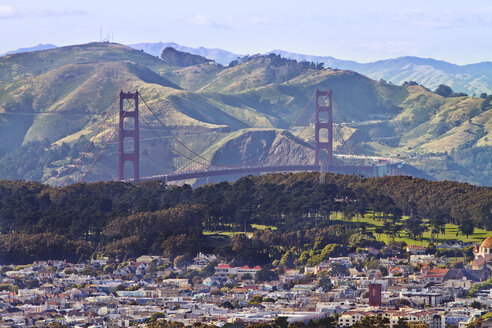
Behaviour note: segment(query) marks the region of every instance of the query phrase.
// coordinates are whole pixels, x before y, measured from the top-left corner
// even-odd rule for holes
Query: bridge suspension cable
[[[197,160],[184,154],[176,149],[172,144],[157,133],[152,127],[149,122],[146,121],[140,113],[139,114],[140,119],[144,122],[149,129],[160,139],[168,145],[168,147],[176,153],[194,163],[206,166],[211,165],[222,167],[228,167],[226,166],[214,165],[211,161],[203,157],[192,150],[183,142],[171,132],[171,130],[166,126],[163,123],[146,102],[139,93],[140,100],[141,99],[149,110],[160,124],[161,126],[165,128],[172,137],[180,144],[188,150],[195,156],[203,159],[209,163],[204,163]],[[134,107],[132,103],[129,102],[132,107]]]
[[[335,103],[338,108],[338,113],[342,116],[343,122],[348,123],[348,122],[336,98],[334,96],[334,99]],[[369,159],[367,155],[364,150],[364,148],[362,148],[362,154],[368,161]],[[343,145],[344,143],[345,145],[345,141],[342,136]],[[340,132],[339,135],[341,134]]]
[[[218,166],[220,165],[216,165],[210,160],[205,158],[191,149],[183,142],[176,136],[172,133],[172,132],[160,119],[150,107],[145,100],[141,95],[139,95],[142,100],[146,106],[147,108],[153,115],[162,127],[167,130],[168,133],[180,144],[192,154],[201,159],[209,163],[211,165]]]
[[[147,122],[139,112],[139,117],[150,130],[161,140],[168,145],[169,148],[179,155],[197,164],[204,165],[210,165],[198,161],[193,158],[186,155],[177,150],[176,148],[172,146],[172,144],[163,137],[159,135],[151,125]]]
[[[297,124],[300,119],[304,114],[313,100],[316,93],[314,91],[313,93],[301,112],[296,119],[290,126],[287,130],[288,131],[289,131]],[[245,165],[256,161],[262,156],[266,154],[269,149],[269,148],[263,150],[259,155],[255,156],[255,157],[243,162],[241,165],[233,166],[234,167],[240,167]],[[315,114],[313,113],[311,117],[308,121],[308,125],[310,123],[309,122]],[[302,132],[306,127],[307,126],[304,126],[301,131]],[[295,137],[298,139],[299,135]]]
[[[181,153],[174,149],[177,153],[194,162],[203,165],[209,165],[222,168],[239,167],[244,166],[244,164],[250,162],[255,159],[251,159],[239,165],[227,165],[216,163],[210,159],[208,159],[197,153],[191,149],[175,135],[172,132],[159,118],[143,98],[141,95],[139,95],[142,100],[148,109],[156,119],[163,128],[180,144],[192,154],[196,157],[208,163],[206,164],[200,162]],[[263,153],[258,156],[259,158]]]
[[[110,107],[109,111],[108,109],[104,118],[101,122],[98,130],[94,136],[90,139],[88,144],[85,149],[81,154],[72,168],[67,175],[62,181],[60,184],[60,187],[64,185],[68,179],[74,172],[78,167],[80,163],[84,157],[87,153],[91,145],[93,145],[95,139],[101,132],[105,122],[107,121],[110,116],[110,115],[114,109],[114,106],[118,97],[116,97],[110,104],[105,107],[105,109],[106,109]]]
[[[97,155],[94,160],[91,164],[86,170],[81,177],[78,182],[83,182],[83,180],[87,174],[93,167],[100,157],[106,148],[109,143],[113,138],[116,132],[116,128],[115,128],[108,139],[107,140],[104,144],[102,148]]]
[[[294,127],[303,115],[314,98],[314,97],[316,93],[314,91],[309,100],[308,103],[307,103],[302,111],[296,119],[291,125],[288,130],[289,130]]]

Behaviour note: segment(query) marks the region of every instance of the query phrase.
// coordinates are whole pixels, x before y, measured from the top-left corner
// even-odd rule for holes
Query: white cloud
[[[52,17],[71,16],[87,16],[88,14],[84,11],[69,9],[38,9],[40,10],[35,10],[30,13],[34,16],[43,17]]]
[[[378,20],[390,22],[393,24],[428,29],[457,29],[469,26],[483,25],[485,23],[490,23],[492,20],[491,15],[492,11],[492,7],[475,8],[471,10],[464,9],[460,10],[455,9],[453,10],[446,9],[439,11],[426,11],[418,9],[398,12],[386,13],[378,15]]]
[[[13,7],[9,6],[5,6],[1,5],[0,8],[0,19],[4,19],[13,18],[16,16],[16,13]]]
[[[215,27],[221,27],[221,25],[216,22],[208,17],[208,16],[201,14],[197,14],[189,19],[188,22],[194,25],[200,26]]]
[[[203,14],[196,14],[196,15],[188,19],[188,22],[194,25],[210,27],[215,28],[238,29],[250,29],[256,27],[272,26],[280,23],[271,17],[265,16],[257,16],[253,15],[245,16],[233,16],[231,15],[222,17],[217,20],[211,18]]]

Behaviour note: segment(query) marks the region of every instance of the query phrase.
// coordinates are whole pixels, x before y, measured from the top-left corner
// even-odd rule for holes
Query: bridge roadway
[[[143,181],[160,179],[167,182],[209,177],[218,176],[242,174],[250,174],[284,172],[303,172],[320,171],[320,167],[315,165],[279,165],[277,166],[256,166],[246,167],[226,168],[214,170],[196,171],[181,173],[177,173],[165,175],[159,175],[147,177],[143,177],[139,180]],[[374,175],[374,166],[346,165],[334,165],[328,168],[327,172],[346,174],[359,174],[367,176],[371,176]]]

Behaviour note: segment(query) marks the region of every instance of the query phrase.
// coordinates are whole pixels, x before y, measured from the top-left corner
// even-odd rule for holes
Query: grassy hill
[[[490,166],[491,158],[492,141],[489,135],[491,131],[492,107],[486,99],[467,97],[453,97],[445,98],[434,93],[419,85],[411,85],[406,87],[409,95],[399,104],[403,109],[394,119],[384,122],[375,122],[359,127],[358,134],[352,135],[358,139],[349,141],[348,144],[355,143],[360,143],[374,154],[387,154],[391,156],[404,158],[406,162],[424,170],[437,178],[464,181],[488,185],[492,184],[490,174],[492,167]]]
[[[138,50],[116,44],[92,43],[4,56],[0,61],[0,177],[12,179],[31,179],[58,184],[71,173],[69,181],[77,181],[96,158],[97,162],[85,180],[113,179],[116,173],[117,146],[114,135],[117,118],[115,108],[100,132],[99,127],[119,90],[138,90],[163,123],[186,143],[187,148],[177,142],[141,102],[141,141],[142,175],[154,175],[181,169],[204,168],[188,159],[205,159],[228,164],[246,164],[255,158],[266,164],[311,162],[312,148],[302,140],[312,140],[312,126],[305,128],[300,140],[293,136],[310,121],[314,108],[313,102],[296,127],[286,131],[308,102],[316,88],[333,89],[335,96],[334,119],[338,127],[335,139],[338,152],[397,156],[437,178],[446,178],[492,185],[490,178],[483,178],[483,172],[490,174],[490,150],[491,108],[490,99],[463,97],[444,98],[419,85],[409,84],[398,86],[368,78],[355,72],[323,68],[316,64],[286,59],[276,55],[246,57],[226,67],[210,62],[185,67],[173,66],[180,58],[167,62]],[[84,154],[90,139],[93,143],[92,148]],[[179,150],[185,157],[177,157],[174,150]],[[98,158],[97,153],[104,147],[105,151]],[[80,167],[72,169],[78,161]]]

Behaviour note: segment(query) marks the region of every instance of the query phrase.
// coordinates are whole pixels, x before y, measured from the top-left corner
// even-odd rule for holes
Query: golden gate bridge
[[[148,104],[138,91],[133,92],[126,92],[120,91],[101,123],[95,137],[101,132],[104,124],[109,118],[116,100],[119,99],[119,116],[117,128],[113,130],[108,139],[104,142],[101,150],[94,156],[94,160],[83,173],[79,181],[82,181],[93,167],[117,132],[118,136],[118,181],[141,181],[158,179],[168,182],[220,176],[255,174],[281,172],[295,172],[310,171],[329,172],[345,174],[358,174],[368,176],[391,175],[403,161],[396,159],[362,155],[333,154],[333,136],[334,130],[343,141],[343,137],[339,130],[334,129],[333,114],[333,93],[331,89],[326,91],[316,89],[303,110],[292,124],[291,128],[295,126],[306,111],[314,98],[316,98],[314,115],[314,152],[313,164],[268,165],[259,165],[258,160],[263,153],[238,165],[224,164],[217,163],[192,149],[184,142],[168,127]],[[170,150],[177,155],[189,161],[203,167],[203,169],[193,169],[183,172],[176,171],[166,174],[160,174],[140,177],[140,122],[158,138],[163,141]],[[157,123],[167,132],[171,139],[185,151],[181,151],[156,131],[140,111],[140,100]],[[353,165],[333,162],[334,157],[341,159],[355,159],[364,160],[376,163],[371,165]],[[64,185],[80,164],[83,156],[80,156],[60,185]],[[125,163],[131,163],[133,170],[133,177],[125,178]],[[308,125],[306,125],[296,134],[298,138]],[[87,152],[93,141],[91,141],[83,153]],[[134,146],[126,149],[128,143]]]

